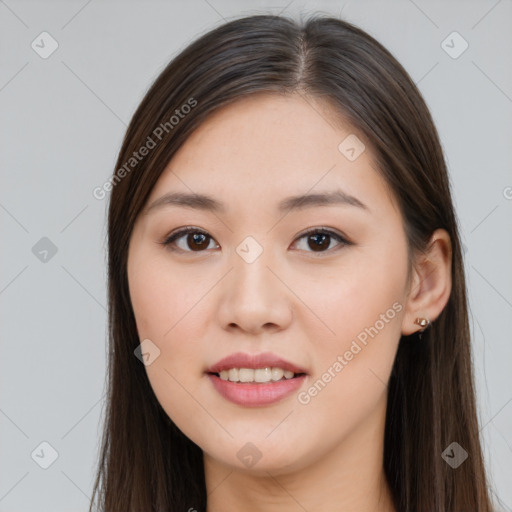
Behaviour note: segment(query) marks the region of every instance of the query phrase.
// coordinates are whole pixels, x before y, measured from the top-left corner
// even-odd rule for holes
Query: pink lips
[[[218,393],[226,399],[238,405],[249,407],[255,407],[273,404],[283,399],[301,387],[306,378],[306,371],[302,368],[271,353],[252,354],[235,353],[217,362],[207,370],[208,378]],[[296,376],[290,379],[284,379],[276,382],[256,383],[244,383],[227,381],[220,378],[216,373],[233,368],[263,368],[265,367],[277,367],[294,372]]]

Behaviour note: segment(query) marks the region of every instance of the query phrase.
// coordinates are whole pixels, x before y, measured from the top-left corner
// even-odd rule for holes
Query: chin
[[[277,436],[272,440],[268,439],[260,441],[243,441],[231,440],[219,451],[219,444],[204,447],[203,452],[210,458],[232,470],[257,476],[264,476],[285,474],[302,469],[314,460],[315,446],[311,447],[312,456],[308,457],[306,453],[298,452],[296,440],[285,446],[283,446],[281,437]]]

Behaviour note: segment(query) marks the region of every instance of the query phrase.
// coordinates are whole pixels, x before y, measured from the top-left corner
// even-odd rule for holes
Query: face
[[[152,388],[163,409],[185,435],[200,446],[210,460],[245,471],[278,473],[306,467],[341,448],[357,433],[383,418],[388,380],[399,341],[407,291],[407,247],[402,219],[393,197],[375,167],[368,144],[361,154],[353,135],[364,141],[349,125],[334,120],[326,103],[298,96],[256,95],[239,101],[215,113],[192,134],[161,175],[135,225],[129,247],[128,276],[130,293],[140,340],[150,346],[151,362],[145,366]],[[208,195],[220,206],[212,210],[212,202],[173,201],[161,199],[171,193]],[[216,363],[234,354],[243,355],[220,366]],[[293,201],[290,197],[314,194],[318,197]],[[318,201],[321,194],[329,194],[332,200]],[[270,382],[239,382],[271,378]]]

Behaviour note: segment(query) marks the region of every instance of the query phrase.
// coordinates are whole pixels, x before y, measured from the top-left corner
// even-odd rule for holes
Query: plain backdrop
[[[107,198],[97,201],[92,192],[111,176],[126,126],[146,90],[170,59],[200,34],[227,20],[254,13],[281,13],[293,16],[322,13],[339,16],[358,25],[382,42],[403,64],[424,95],[439,130],[447,160],[464,246],[474,340],[473,350],[483,442],[496,500],[501,501],[500,510],[512,510],[512,194],[512,1],[323,1],[311,2],[282,0],[237,2],[221,0],[155,1],[42,1],[0,0],[0,205],[1,239],[0,293],[1,325],[0,388],[0,512],[86,511],[92,489],[104,403],[106,336],[106,303],[105,236]]]

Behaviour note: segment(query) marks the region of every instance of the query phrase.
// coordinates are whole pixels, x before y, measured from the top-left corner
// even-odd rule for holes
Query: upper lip
[[[268,352],[257,354],[249,354],[238,352],[230,355],[220,360],[206,370],[207,373],[218,373],[224,370],[228,370],[232,368],[246,368],[253,369],[269,367],[276,367],[296,373],[307,373],[305,369],[272,353]]]

